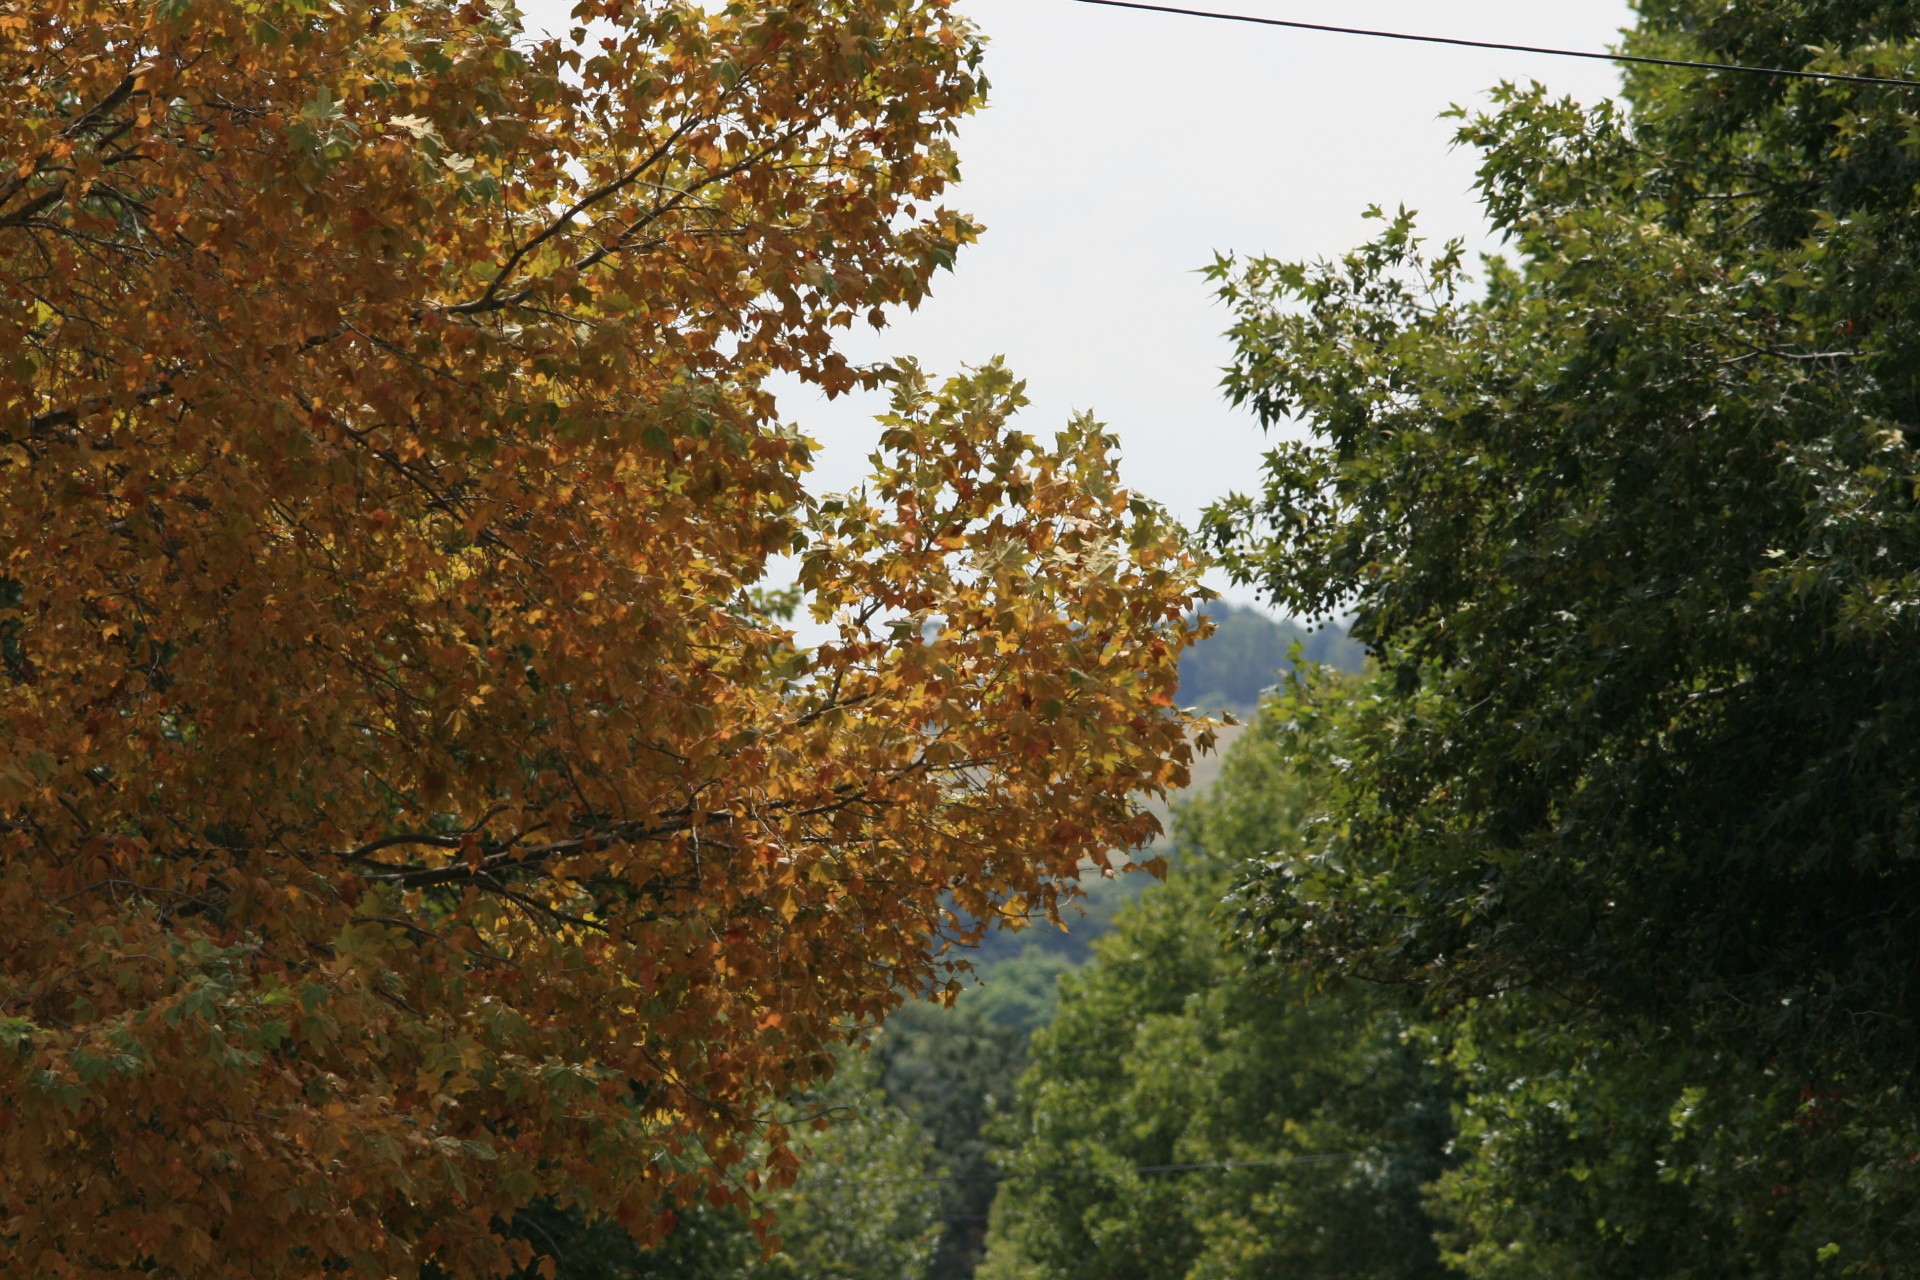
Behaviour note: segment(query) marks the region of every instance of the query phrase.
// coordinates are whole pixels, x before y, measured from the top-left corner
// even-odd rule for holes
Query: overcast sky
[[[935,287],[930,301],[880,334],[857,337],[863,355],[913,354],[935,372],[1002,353],[1030,386],[1026,429],[1048,433],[1074,409],[1090,408],[1120,436],[1125,480],[1191,523],[1209,501],[1256,478],[1263,436],[1250,416],[1227,407],[1216,388],[1230,349],[1220,335],[1227,318],[1196,271],[1218,251],[1306,258],[1337,255],[1369,235],[1365,207],[1409,205],[1436,241],[1457,235],[1490,248],[1471,189],[1475,156],[1449,146],[1455,123],[1437,118],[1451,103],[1476,103],[1500,80],[1540,79],[1555,91],[1594,101],[1617,90],[1618,75],[1608,64],[1311,33],[1094,7],[1065,0],[960,0],[988,40],[989,107],[962,126],[963,183],[950,202],[980,217],[988,232]],[[1186,0],[1192,8],[1596,51],[1611,45],[1631,18],[1625,0],[1322,0]],[[872,445],[872,398],[833,402],[797,387],[781,408],[825,445],[818,481],[827,490],[857,483]]]
[[[1045,436],[1077,408],[1091,409],[1121,437],[1125,480],[1190,523],[1211,499],[1255,483],[1263,437],[1254,421],[1223,403],[1216,386],[1230,351],[1219,335],[1227,320],[1197,271],[1219,251],[1308,259],[1337,255],[1368,236],[1365,207],[1409,205],[1436,242],[1455,235],[1489,248],[1471,191],[1475,156],[1449,147],[1455,124],[1436,118],[1452,103],[1476,104],[1500,80],[1537,80],[1589,102],[1616,91],[1618,74],[1606,63],[1373,40],[1102,8],[1063,0],[958,0],[988,39],[989,106],[962,126],[962,184],[948,201],[986,224],[984,241],[961,255],[956,272],[936,278],[932,299],[885,330],[850,335],[850,352],[861,358],[914,355],[935,375],[1002,353],[1030,386],[1025,429]],[[1600,50],[1632,19],[1625,0],[1185,0],[1190,7],[1525,44]],[[796,384],[781,395],[781,411],[824,445],[815,487],[825,492],[857,485],[874,442],[879,397],[848,396],[832,403]],[[530,0],[530,17],[561,7],[555,0]]]

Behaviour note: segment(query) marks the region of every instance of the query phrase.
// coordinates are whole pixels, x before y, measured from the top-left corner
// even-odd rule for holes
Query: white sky
[[[1095,7],[1066,0],[958,0],[988,39],[989,105],[961,131],[962,183],[947,201],[986,224],[985,237],[934,283],[933,297],[883,331],[850,334],[847,351],[860,360],[912,354],[936,377],[1001,353],[1030,386],[1024,428],[1044,438],[1075,409],[1090,408],[1120,436],[1125,481],[1190,523],[1217,496],[1256,485],[1264,438],[1251,416],[1228,408],[1216,388],[1230,349],[1219,335],[1228,319],[1197,272],[1218,250],[1306,259],[1338,255],[1370,234],[1360,214],[1370,204],[1414,207],[1433,241],[1464,235],[1470,248],[1490,247],[1470,190],[1476,157],[1450,148],[1455,122],[1436,119],[1451,102],[1478,103],[1499,80],[1536,80],[1590,102],[1616,90],[1619,76],[1607,63],[1336,36]],[[1166,0],[1253,15],[1577,49],[1605,49],[1632,17],[1623,0]],[[781,411],[824,445],[814,483],[820,492],[850,488],[862,478],[882,397],[851,395],[832,402],[795,383],[781,393]],[[535,25],[564,4],[522,0]]]

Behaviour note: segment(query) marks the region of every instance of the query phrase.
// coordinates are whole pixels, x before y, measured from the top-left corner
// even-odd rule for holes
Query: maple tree
[[[507,7],[370,0],[12,0],[0,16],[0,1126],[0,1265],[45,1276],[490,1275],[529,1260],[504,1223],[538,1197],[659,1239],[677,1202],[734,1203],[796,1164],[769,1104],[831,1071],[833,1047],[945,975],[942,947],[998,915],[1052,913],[1078,864],[1142,845],[1156,828],[1139,799],[1186,781],[1186,726],[1170,707],[1193,573],[1170,521],[1116,485],[1109,436],[1082,419],[1047,446],[1009,427],[1021,390],[997,365],[934,388],[906,365],[868,488],[833,500],[806,491],[810,442],[778,420],[764,379],[780,370],[832,391],[883,377],[836,352],[833,331],[918,301],[975,228],[937,202],[954,173],[952,126],[980,98],[979,43],[943,0],[798,0],[783,7],[591,0],[564,36],[529,37]],[[755,595],[787,554],[831,642],[803,649]]]

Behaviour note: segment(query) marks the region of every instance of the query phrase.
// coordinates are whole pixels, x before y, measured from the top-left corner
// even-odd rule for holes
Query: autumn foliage
[[[941,0],[798,0],[783,7],[583,2],[584,38],[531,39],[510,12],[476,4],[285,0],[18,0],[0,4],[0,1083],[0,1271],[56,1276],[208,1277],[490,1275],[527,1259],[502,1231],[517,1206],[547,1195],[656,1237],[690,1195],[734,1199],[793,1165],[768,1101],[830,1069],[829,1048],[944,976],[941,946],[997,914],[1052,910],[1062,875],[1152,835],[1140,798],[1186,780],[1185,725],[1169,710],[1191,572],[1168,523],[1115,485],[1108,437],[1082,421],[1047,447],[1007,427],[1019,389],[996,367],[934,390],[905,368],[873,483],[839,500],[807,492],[808,440],[780,422],[762,381],[781,370],[836,391],[865,376],[834,350],[834,331],[915,303],[974,230],[937,201],[955,171],[948,136],[981,94],[975,38]],[[804,650],[753,594],[786,554],[836,641]]]

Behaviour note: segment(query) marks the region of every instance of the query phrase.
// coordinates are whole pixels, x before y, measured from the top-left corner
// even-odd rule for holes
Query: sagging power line
[[[1136,0],[1074,0],[1081,4],[1325,33],[1488,50],[1531,53],[1547,56],[1716,71],[1770,77],[1907,88],[1920,87],[1919,80],[1676,59],[1600,51],[1578,50],[1351,27],[1140,2]]]
[[[1066,1169],[1025,1170],[966,1175],[922,1175],[874,1179],[848,1178],[825,1180],[831,1185],[850,1186],[897,1185],[912,1183],[1016,1182],[1026,1180],[1048,1180],[1121,1175],[1149,1175],[1210,1170],[1227,1171],[1246,1168],[1264,1168],[1352,1161],[1361,1157],[1356,1153],[1324,1153],[1309,1156],[1223,1160],[1100,1168],[1085,1166]]]

